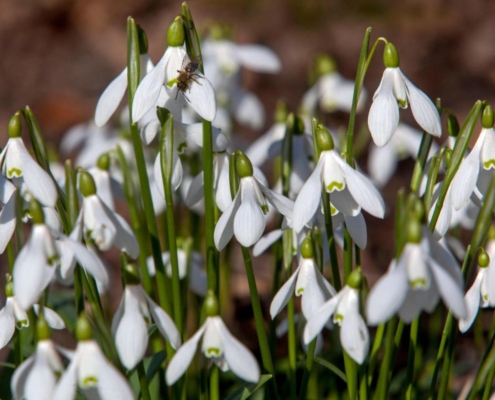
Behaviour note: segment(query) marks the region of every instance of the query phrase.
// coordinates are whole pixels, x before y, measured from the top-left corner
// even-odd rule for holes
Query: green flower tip
[[[167,34],[167,41],[168,45],[174,47],[178,47],[183,45],[185,41],[185,33],[182,18],[181,16],[177,16],[171,24],[168,29]]]
[[[458,136],[460,129],[459,124],[457,119],[454,114],[449,114],[447,120],[447,129],[449,136],[456,138]]]
[[[237,172],[240,178],[250,177],[253,176],[253,167],[251,162],[247,156],[243,153],[241,153],[237,155],[236,160],[236,166]]]
[[[123,272],[126,284],[131,285],[137,285],[141,283],[140,275],[136,266],[134,263],[126,263]]]
[[[335,62],[333,58],[326,54],[321,54],[316,57],[315,62],[315,73],[317,78],[337,71],[336,63]]]
[[[321,124],[319,124],[316,131],[316,139],[317,145],[320,151],[324,151],[333,150],[334,148],[334,144],[333,139],[329,131]]]
[[[210,317],[218,315],[219,311],[219,306],[217,298],[215,294],[212,290],[208,290],[208,291],[203,304],[203,309],[206,316]]]
[[[9,121],[8,128],[8,134],[9,138],[14,138],[21,137],[22,132],[22,128],[20,118],[20,113],[18,110],[11,118]]]
[[[384,50],[383,57],[383,61],[386,68],[395,68],[399,67],[399,65],[400,61],[398,52],[396,48],[393,44],[389,42],[385,45]]]
[[[274,119],[276,123],[285,123],[287,119],[288,115],[288,108],[286,102],[283,100],[279,100],[277,103],[276,109],[274,115]]]
[[[482,115],[482,127],[486,129],[488,129],[493,128],[494,122],[494,113],[493,108],[489,105],[487,105],[484,109]]]
[[[7,282],[5,286],[5,293],[6,297],[13,297],[14,295],[14,286],[10,275],[10,279]]]
[[[314,258],[314,250],[313,241],[311,237],[307,236],[303,241],[301,245],[301,256],[305,259],[310,259]]]
[[[290,113],[287,118],[286,124],[287,128],[291,130],[293,134],[298,135],[300,135],[304,133],[304,123],[302,119],[296,115],[292,113]]]
[[[36,326],[37,332],[38,340],[47,340],[51,338],[51,330],[43,314],[41,312],[37,321],[37,328]]]
[[[78,341],[82,341],[91,340],[93,336],[92,334],[92,330],[91,325],[85,313],[83,311],[79,316],[76,323],[76,337]]]
[[[478,263],[481,268],[485,268],[489,266],[490,262],[490,258],[489,256],[484,249],[483,249],[479,255],[478,258]]]
[[[141,27],[140,25],[136,24],[138,37],[139,47],[140,54],[143,55],[148,53],[148,41],[147,36],[145,32]]]
[[[97,167],[102,170],[108,171],[110,167],[110,155],[107,153],[105,153],[99,157],[97,161]]]
[[[35,199],[34,198],[30,201],[29,210],[29,214],[30,214],[34,224],[44,224],[45,220],[44,213],[42,207],[39,202]]]
[[[353,270],[349,276],[347,280],[347,286],[348,286],[354,289],[359,289],[361,286],[363,279],[362,271],[361,268],[356,268],[358,269]]]
[[[421,224],[418,219],[414,218],[409,222],[407,234],[407,242],[412,243],[416,243],[416,244],[420,242],[422,237],[422,228]]]
[[[88,197],[92,195],[95,195],[97,191],[95,183],[93,177],[86,171],[82,170],[80,173],[79,178],[79,184],[81,193],[84,197]]]

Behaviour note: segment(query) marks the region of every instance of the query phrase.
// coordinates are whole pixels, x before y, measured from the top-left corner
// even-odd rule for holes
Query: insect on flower
[[[175,99],[177,98],[179,91],[183,93],[185,98],[189,103],[189,99],[186,97],[185,92],[190,89],[191,83],[195,82],[201,85],[196,78],[204,78],[200,74],[196,73],[197,70],[201,61],[201,57],[197,57],[195,60],[191,61],[188,55],[186,54],[183,59],[181,69],[176,71],[180,74],[176,77],[177,83],[177,91]]]

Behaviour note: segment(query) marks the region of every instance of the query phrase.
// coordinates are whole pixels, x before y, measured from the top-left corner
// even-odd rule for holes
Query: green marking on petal
[[[327,187],[327,192],[333,192],[334,190],[341,191],[345,188],[345,184],[342,182],[332,181]]]
[[[187,142],[183,142],[179,144],[177,150],[179,154],[182,154],[185,149],[187,149]]]
[[[268,214],[269,210],[268,206],[265,204],[261,206],[261,208],[263,212],[265,215]]]
[[[176,84],[178,83],[178,82],[177,78],[175,78],[167,82],[167,86],[171,88],[172,87]]]
[[[484,162],[483,165],[484,169],[488,170],[493,169],[495,169],[495,159],[491,159],[489,160]]]
[[[22,171],[21,170],[16,168],[11,168],[13,169],[8,170],[7,175],[8,178],[19,177],[23,176],[22,175]]]
[[[488,300],[488,295],[487,294],[482,296],[483,300],[487,302]]]
[[[29,321],[24,319],[16,322],[16,326],[19,330],[29,326]]]
[[[407,100],[403,99],[397,99],[397,101],[400,107],[404,109],[407,108],[408,105]]]
[[[53,255],[47,259],[47,263],[51,266],[58,265],[60,262],[59,256],[57,255]]]
[[[220,356],[221,352],[221,349],[219,348],[211,347],[206,350],[206,356],[209,357],[216,357]]]
[[[84,379],[82,382],[82,386],[85,387],[92,387],[97,385],[98,384],[98,380],[96,377],[92,376],[89,376],[85,378]]]
[[[330,203],[331,216],[333,216],[337,214],[338,212],[338,210],[331,204]]]
[[[427,287],[427,280],[424,278],[419,278],[412,281],[410,281],[410,285],[411,285],[413,289],[426,289]]]
[[[334,317],[334,323],[338,323],[336,324],[341,325],[343,321],[344,317],[344,315],[340,314],[336,314]]]
[[[297,290],[296,295],[299,296],[304,292],[304,288],[301,288]]]

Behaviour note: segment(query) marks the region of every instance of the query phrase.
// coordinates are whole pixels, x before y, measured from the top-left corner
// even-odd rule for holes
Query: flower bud
[[[478,258],[478,263],[481,268],[485,268],[489,266],[490,262],[490,258],[489,256],[484,249],[483,249],[479,255]]]
[[[314,258],[314,250],[313,241],[311,237],[307,236],[303,241],[301,245],[301,254],[302,258],[306,259],[310,259]]]
[[[30,202],[29,209],[29,213],[32,219],[34,224],[44,224],[45,220],[44,213],[42,208],[40,204],[37,200],[33,198]]]
[[[316,134],[316,142],[318,147],[320,151],[324,151],[333,150],[334,148],[334,144],[333,139],[329,131],[321,124],[320,123],[317,127]]]
[[[138,36],[139,50],[141,55],[144,55],[148,53],[148,41],[147,36],[144,30],[137,24],[136,23]]]
[[[300,135],[304,133],[304,123],[302,119],[296,115],[292,113],[290,113],[287,118],[286,124],[287,128],[291,130],[294,135]]]
[[[322,54],[318,55],[315,61],[315,70],[316,78],[318,78],[324,75],[332,73],[336,71],[337,70],[335,60],[334,62],[333,58],[326,54]]]
[[[127,285],[137,285],[141,283],[141,281],[139,273],[137,268],[135,264],[131,263],[126,263],[123,272],[124,278]]]
[[[110,167],[110,157],[108,153],[105,153],[99,157],[97,161],[97,167],[101,170],[103,170],[108,171]]]
[[[422,236],[422,229],[421,224],[418,219],[413,218],[410,222],[409,222],[407,234],[407,242],[410,243],[416,243],[414,244],[420,243]]]
[[[46,340],[50,339],[51,335],[51,330],[43,314],[41,307],[40,308],[40,312],[36,327],[37,331],[37,336],[39,341]]]
[[[482,115],[482,127],[486,129],[488,129],[493,128],[494,122],[494,113],[493,108],[489,105],[487,105],[484,109]]]
[[[209,317],[218,315],[219,310],[219,306],[217,298],[215,294],[212,290],[208,290],[208,291],[204,300],[203,306],[203,310],[206,316]]]
[[[97,191],[95,183],[93,177],[86,171],[82,170],[80,173],[79,178],[79,184],[81,193],[84,197],[88,197],[92,195],[95,195]]]
[[[241,153],[237,155],[236,160],[236,164],[237,174],[238,174],[240,178],[250,177],[253,176],[253,167],[251,162],[247,156],[243,153]]]
[[[76,324],[76,337],[78,341],[82,341],[91,340],[93,336],[92,334],[92,330],[91,325],[85,313],[83,312],[82,311],[78,318]]]
[[[174,47],[178,47],[183,45],[185,41],[185,34],[181,16],[177,16],[173,22],[170,25],[167,32],[167,45]]]
[[[396,48],[393,44],[389,42],[385,45],[384,50],[383,57],[383,61],[386,68],[398,68],[399,66],[400,61],[398,52]]]
[[[346,285],[354,289],[359,289],[361,286],[363,280],[362,271],[360,267],[352,271],[347,280]]]
[[[22,132],[22,128],[20,118],[20,113],[18,110],[11,118],[9,121],[8,128],[8,134],[9,138],[14,138],[21,137]]]
[[[454,137],[455,139],[458,135],[460,130],[459,124],[457,119],[454,114],[449,114],[447,120],[447,130],[450,137]]]
[[[276,109],[274,115],[274,121],[277,123],[283,123],[287,120],[288,114],[288,110],[287,105],[284,100],[280,100],[277,102]]]

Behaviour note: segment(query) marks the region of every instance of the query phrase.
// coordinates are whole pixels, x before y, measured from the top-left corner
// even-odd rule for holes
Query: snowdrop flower
[[[44,215],[41,206],[37,201],[33,199],[30,204],[30,211],[33,221],[33,226],[31,234],[27,242],[21,250],[16,259],[13,270],[14,288],[17,300],[22,308],[25,310],[29,309],[38,299],[41,294],[51,281],[54,276],[56,269],[60,264],[60,259],[54,239],[50,230],[44,222]]]
[[[303,242],[301,246],[301,257],[299,265],[297,269],[278,291],[273,300],[270,307],[270,314],[273,320],[287,304],[292,296],[294,294],[301,297],[302,312],[305,318],[309,320],[315,313],[328,299],[336,294],[335,290],[321,273],[314,260],[313,242],[309,235]]]
[[[174,349],[177,349],[181,343],[180,335],[173,321],[165,311],[146,294],[140,283],[139,275],[134,264],[127,264],[125,274],[127,283],[120,303],[112,322],[112,331],[115,337],[115,341],[118,353],[123,364],[129,370],[133,369],[144,357],[148,344],[148,326],[154,321],[159,331],[169,342]]]
[[[264,215],[269,212],[268,202],[278,211],[283,215],[292,219],[293,202],[285,197],[267,188],[258,178],[253,175],[253,166],[247,157],[241,153],[236,157],[236,165],[237,173],[240,178],[239,189],[233,201],[226,211],[221,216],[215,228],[214,238],[217,249],[221,251],[227,244],[234,234],[241,245],[245,247],[251,246],[257,242],[263,233],[265,226],[265,219]]]
[[[328,193],[331,193],[330,199],[334,207],[344,215],[357,216],[362,208],[378,218],[383,218],[385,210],[383,199],[370,180],[347,164],[334,149],[333,141],[329,132],[320,125],[317,134],[317,143],[321,153],[320,158],[313,172],[302,188],[296,200],[294,208],[294,229],[299,232],[311,219],[315,214],[320,204],[322,185]]]
[[[37,334],[38,340],[35,352],[21,364],[14,372],[11,382],[11,390],[14,400],[28,399],[37,400],[51,400],[53,392],[56,386],[57,378],[63,371],[63,364],[54,344],[50,339],[50,330],[47,321],[42,317],[38,319],[37,328]]]
[[[25,146],[21,136],[21,127],[20,114],[18,111],[10,120],[8,129],[9,139],[5,147],[0,154],[0,164],[2,167],[2,174],[9,179],[21,178],[24,185],[28,192],[44,205],[54,208],[58,197],[56,186],[49,174],[32,158]]]
[[[318,105],[323,112],[333,112],[339,110],[349,113],[351,111],[354,91],[354,82],[350,80],[345,79],[337,70],[335,62],[332,58],[325,54],[316,58],[315,65],[315,69],[317,80],[313,86],[304,94],[302,101],[303,112],[313,115]],[[360,95],[358,103],[357,111],[360,111],[366,100],[366,93],[364,89]]]
[[[353,270],[346,285],[333,297],[322,305],[308,321],[304,331],[304,341],[307,345],[319,334],[329,319],[333,316],[333,322],[340,326],[340,340],[343,348],[357,363],[362,364],[366,358],[369,350],[369,334],[365,323],[359,312],[359,290],[362,280],[361,269]]]
[[[101,400],[131,400],[135,399],[133,392],[126,378],[106,359],[97,342],[92,339],[91,327],[89,322],[83,313],[78,319],[76,327],[76,334],[79,342],[70,363],[58,382],[51,398],[53,400],[72,400],[76,398],[77,387],[81,389],[83,393],[98,395]]]
[[[459,330],[464,333],[470,328],[477,316],[479,308],[495,307],[495,261],[492,261],[495,256],[495,242],[492,238],[486,245],[486,253],[484,250],[478,257],[478,261],[479,269],[474,282],[471,287],[467,292],[465,296],[465,302],[467,306],[467,314],[465,318],[459,320]]]
[[[209,292],[205,300],[205,305],[207,317],[204,323],[194,335],[186,342],[182,345],[170,361],[166,373],[166,380],[168,385],[172,385],[185,373],[195,354],[200,340],[202,339],[201,350],[205,357],[209,359],[214,363],[224,372],[231,370],[235,375],[248,382],[258,382],[260,378],[260,370],[257,361],[248,349],[232,335],[225,325],[221,317],[217,315],[218,311],[218,303],[213,293]]]
[[[426,95],[409,81],[401,71],[399,67],[399,56],[395,46],[391,43],[386,43],[384,50],[384,58],[385,70],[380,84],[374,95],[368,118],[368,124],[373,140],[377,146],[381,147],[388,143],[395,132],[397,128],[399,120],[399,112],[398,107],[405,108],[410,104],[413,115],[416,121],[423,130],[432,135],[437,137],[441,136],[441,122],[439,114],[435,106]]]
[[[125,252],[132,258],[137,258],[139,254],[139,248],[135,237],[131,229],[125,220],[106,206],[97,195],[95,182],[91,175],[85,171],[81,171],[79,178],[79,184],[81,193],[83,197],[83,205],[77,220],[82,220],[84,234],[89,238],[91,238],[99,249],[103,251],[109,250],[113,245]]]
[[[186,67],[183,63],[188,57],[184,45],[185,35],[181,17],[177,17],[168,29],[167,36],[168,47],[163,57],[153,69],[142,80],[134,96],[132,108],[132,119],[137,122],[151,109],[157,104],[170,110],[179,121],[184,99],[204,119],[211,121],[215,120],[216,109],[215,92],[210,83],[202,73],[196,69],[190,73],[194,74],[183,83],[182,76]],[[158,102],[161,95],[163,99]],[[184,92],[179,95],[179,91]]]
[[[4,205],[0,213],[0,255],[4,252],[15,230],[17,221],[16,212],[16,194],[17,194],[15,186],[2,175],[0,175],[0,204]]]
[[[111,176],[109,171],[110,167],[110,157],[109,153],[105,153],[99,157],[95,166],[95,167],[88,169],[88,171],[94,179],[98,195],[110,210],[115,211],[115,206],[114,197],[115,187],[119,184]]]
[[[0,311],[0,350],[9,343],[15,332],[15,328],[22,329],[29,326],[29,319],[26,311],[20,305],[14,294],[14,285],[10,279],[5,286],[6,302],[4,306]],[[43,309],[46,321],[51,328],[59,330],[65,328],[64,320],[52,309],[45,307]],[[33,307],[36,314],[39,312],[39,305],[35,303]]]
[[[96,126],[100,127],[104,126],[115,112],[122,100],[127,89],[128,79],[127,66],[106,88],[100,97],[97,104],[94,118]],[[147,53],[148,51],[148,42],[145,32],[138,25],[138,33],[140,57],[140,69],[141,79],[153,69],[153,65]]]
[[[474,147],[470,153],[462,162],[452,182],[451,187],[452,203],[454,208],[458,210],[464,206],[468,201],[472,193],[476,191],[476,196],[481,199],[484,198],[482,194],[486,191],[491,175],[490,169],[495,168],[495,131],[493,127],[494,119],[493,111],[492,107],[488,105],[484,109],[482,117],[482,129]],[[479,188],[475,188],[478,184]]]
[[[389,319],[397,312],[402,320],[409,324],[423,310],[432,313],[440,296],[446,305],[458,319],[466,318],[467,312],[463,291],[463,280],[460,268],[454,257],[442,242],[438,242],[426,226],[422,229],[418,221],[412,220],[409,226],[408,241],[398,261],[392,261],[388,271],[375,285],[370,291],[366,306],[368,324],[373,326],[381,324]]]

